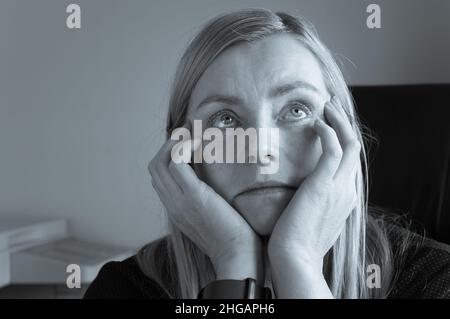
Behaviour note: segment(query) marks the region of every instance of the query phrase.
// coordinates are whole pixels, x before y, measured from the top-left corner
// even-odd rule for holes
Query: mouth
[[[256,183],[245,189],[236,195],[236,197],[243,195],[267,195],[279,193],[296,191],[298,188],[288,184],[277,182],[271,181],[273,182],[260,182]]]

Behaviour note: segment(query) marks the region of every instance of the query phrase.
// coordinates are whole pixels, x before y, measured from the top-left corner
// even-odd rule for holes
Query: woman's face
[[[233,206],[259,235],[270,235],[278,218],[302,182],[314,169],[322,152],[320,140],[313,130],[312,126],[316,117],[323,118],[324,103],[331,98],[326,87],[319,64],[309,50],[291,35],[280,34],[270,36],[252,43],[241,43],[226,50],[210,65],[201,77],[192,93],[187,115],[187,121],[202,120],[202,128],[215,127],[224,130],[230,128],[277,128],[279,133],[278,154],[270,152],[270,145],[260,144],[258,150],[264,159],[259,158],[256,163],[202,163],[194,165],[197,175]],[[273,174],[262,174],[260,165],[267,165],[268,161],[277,161],[279,169]],[[208,103],[202,103],[207,98],[221,95],[221,99],[209,99]],[[275,187],[269,183],[279,183]],[[204,140],[203,145],[210,143]]]

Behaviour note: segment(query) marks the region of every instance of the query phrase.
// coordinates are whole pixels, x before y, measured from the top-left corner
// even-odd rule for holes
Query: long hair
[[[389,228],[381,219],[368,214],[368,167],[367,144],[370,137],[369,131],[360,121],[357,115],[353,98],[342,73],[331,53],[320,40],[313,25],[303,18],[259,8],[250,8],[222,14],[207,22],[195,38],[190,42],[179,63],[174,78],[170,94],[167,123],[167,139],[174,129],[184,124],[191,94],[201,76],[211,63],[226,49],[236,44],[261,40],[266,36],[283,33],[290,33],[311,52],[320,64],[325,83],[329,92],[335,92],[361,145],[360,162],[357,169],[355,184],[358,196],[356,208],[351,212],[339,237],[324,259],[325,277],[332,293],[335,298],[385,298],[389,293],[394,277],[393,253],[388,236]],[[201,288],[215,278],[215,273],[209,258],[186,236],[169,221],[169,237],[163,247],[154,243],[143,247],[137,255],[141,270],[158,283],[171,298],[196,298]],[[366,284],[367,272],[366,267],[370,264],[380,265],[382,287],[378,289],[369,289]]]

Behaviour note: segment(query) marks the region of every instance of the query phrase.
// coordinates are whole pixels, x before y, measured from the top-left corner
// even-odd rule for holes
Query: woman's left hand
[[[320,138],[323,152],[314,171],[303,182],[278,220],[271,235],[268,245],[268,254],[271,264],[289,263],[291,265],[298,264],[306,265],[310,270],[322,273],[323,258],[338,238],[348,217],[357,204],[356,182],[356,175],[360,160],[359,156],[361,147],[348,119],[336,98],[332,98],[330,102],[325,103],[325,115],[331,125],[326,124],[322,119],[318,118],[314,126],[315,130]]]

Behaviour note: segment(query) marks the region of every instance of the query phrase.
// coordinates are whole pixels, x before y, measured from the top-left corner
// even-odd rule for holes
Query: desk
[[[93,281],[101,267],[106,263],[113,260],[122,260],[128,257],[133,253],[130,249],[86,241],[69,235],[66,219],[57,219],[39,220],[32,218],[1,217],[0,222],[0,288],[10,285],[44,285],[65,286],[67,277],[71,274],[67,272],[67,265],[75,264],[80,267],[81,283],[87,284]]]

